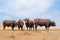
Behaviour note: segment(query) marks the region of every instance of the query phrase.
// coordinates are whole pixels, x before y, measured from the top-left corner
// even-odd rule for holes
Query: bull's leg
[[[6,26],[4,24],[3,29],[4,31]]]
[[[23,26],[21,26],[21,30],[23,30]]]
[[[46,31],[48,29],[46,26]]]
[[[49,31],[49,28],[46,28],[47,32]]]
[[[50,24],[46,25],[45,26],[45,27],[48,33],[50,25]]]
[[[45,27],[48,33],[49,29],[46,25]]]
[[[30,30],[32,30],[32,27],[30,27]]]
[[[11,24],[12,31],[14,31],[15,24]]]
[[[33,25],[31,28],[32,31],[33,27]]]
[[[37,31],[37,27],[35,27],[36,32]]]
[[[20,30],[20,26],[18,24],[18,30]]]
[[[49,26],[47,29],[47,33],[49,30]]]
[[[31,29],[31,27],[29,27],[29,32]]]
[[[12,31],[14,31],[14,27],[12,27]]]
[[[34,32],[34,28],[33,26],[33,30]]]
[[[35,29],[37,32],[37,25],[35,25]]]
[[[28,28],[27,26],[27,30],[28,32]]]

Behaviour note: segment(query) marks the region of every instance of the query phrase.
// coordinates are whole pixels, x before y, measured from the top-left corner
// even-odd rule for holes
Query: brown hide
[[[11,24],[11,20],[4,20],[3,23],[3,25],[10,25]]]
[[[34,31],[34,22],[33,21],[28,19],[29,18],[26,18],[24,19],[27,30],[28,30],[28,27],[30,31],[30,27],[32,30],[32,27]]]
[[[3,29],[4,31],[6,26],[9,27],[9,26],[13,28],[11,29],[14,30],[14,28],[16,25],[16,21],[14,20],[4,20],[3,23]]]
[[[34,19],[34,22],[37,24],[47,24],[52,21],[48,19]]]
[[[20,31],[20,27],[22,31],[23,30],[23,26],[24,24],[22,20],[20,20],[22,19],[18,20],[18,28]]]

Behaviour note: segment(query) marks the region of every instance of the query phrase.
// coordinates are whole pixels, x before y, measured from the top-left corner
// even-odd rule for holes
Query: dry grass
[[[44,28],[40,29],[42,28],[38,29],[38,31],[28,31],[24,30],[26,31],[20,31],[22,30],[18,31],[16,27],[14,32],[13,30],[12,32],[11,28],[6,28],[6,30],[2,30],[2,26],[0,26],[0,40],[60,40],[60,29],[56,28],[50,28],[49,32],[47,32]]]

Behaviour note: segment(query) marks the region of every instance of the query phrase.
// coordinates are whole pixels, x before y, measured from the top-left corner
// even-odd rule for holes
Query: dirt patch
[[[11,29],[7,29],[6,27],[6,30],[3,30],[0,26],[0,40],[60,40],[60,29],[50,29],[48,33],[45,29],[38,29],[38,31],[25,31],[27,30],[24,31],[19,30],[21,31],[19,31],[15,29],[13,32]]]

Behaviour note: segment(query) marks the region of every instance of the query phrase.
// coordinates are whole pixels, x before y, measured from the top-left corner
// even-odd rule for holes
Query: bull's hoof
[[[14,31],[13,29],[12,31]]]
[[[4,28],[3,30],[5,30]]]
[[[24,31],[23,29],[22,31]]]

